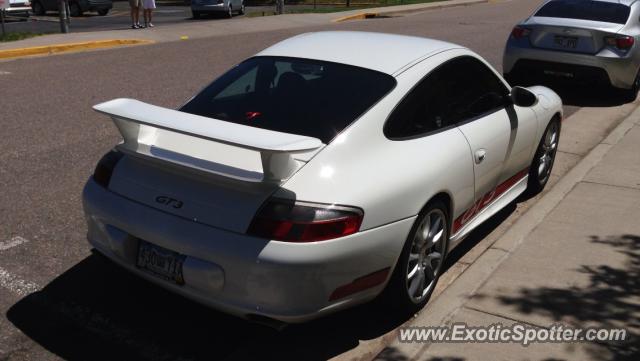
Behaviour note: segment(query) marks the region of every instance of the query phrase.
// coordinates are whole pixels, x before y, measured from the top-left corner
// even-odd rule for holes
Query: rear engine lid
[[[236,124],[156,106],[130,99],[117,99],[94,106],[95,110],[110,116],[122,135],[124,141],[115,148],[125,155],[115,166],[108,185],[110,190],[132,200],[178,216],[224,229],[242,233],[246,231],[254,216],[265,201],[285,181],[307,163],[310,158],[324,146],[319,139]]]
[[[127,198],[165,212],[197,222],[243,234],[248,228],[254,216],[266,200],[280,187],[276,184],[263,182],[259,183],[244,182],[221,176],[167,166],[161,162],[151,161],[133,156],[125,156],[118,162],[109,184],[110,190]]]

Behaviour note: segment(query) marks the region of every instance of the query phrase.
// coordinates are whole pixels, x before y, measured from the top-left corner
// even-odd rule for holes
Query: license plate
[[[182,268],[185,256],[173,251],[157,246],[156,246],[144,241],[140,241],[137,260],[137,265],[139,268],[151,273],[160,278],[180,284],[184,284]]]
[[[578,39],[577,37],[563,36],[555,36],[554,39],[554,44],[559,47],[569,49],[574,49],[577,47]]]

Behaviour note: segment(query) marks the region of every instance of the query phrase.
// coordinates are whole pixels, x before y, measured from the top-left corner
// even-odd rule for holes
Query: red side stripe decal
[[[503,194],[526,176],[530,170],[528,168],[522,170],[499,185],[493,190],[487,193],[481,198],[475,202],[473,206],[466,211],[454,221],[452,229],[453,234],[457,233],[467,222],[474,218],[477,214],[494,200]]]

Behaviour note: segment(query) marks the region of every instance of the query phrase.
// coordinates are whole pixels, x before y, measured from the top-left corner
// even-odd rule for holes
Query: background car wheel
[[[529,171],[528,186],[527,190],[528,194],[532,196],[541,192],[546,185],[550,177],[552,168],[554,164],[560,137],[561,123],[559,117],[554,117],[549,123],[540,142],[533,160]]]
[[[102,10],[98,10],[97,13],[101,16],[105,16],[109,13],[109,9],[100,9]]]
[[[192,15],[193,19],[199,19],[201,17],[201,13],[197,11],[192,11]]]
[[[631,89],[625,90],[623,91],[625,99],[630,102],[634,101],[637,97],[639,92],[640,92],[640,70],[636,76],[634,83]]]
[[[75,17],[83,16],[82,15],[83,13],[78,3],[74,2],[75,3],[70,3],[69,6],[70,16]]]
[[[32,9],[35,15],[41,16],[46,14],[46,11],[44,7],[40,1],[35,1],[32,5]]]
[[[419,215],[410,232],[391,279],[382,296],[384,302],[395,307],[399,307],[407,313],[414,313],[423,307],[429,299],[441,274],[447,253],[449,236],[447,208],[441,201],[434,201],[429,204]]]

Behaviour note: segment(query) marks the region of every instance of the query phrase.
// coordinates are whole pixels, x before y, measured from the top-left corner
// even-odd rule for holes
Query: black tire
[[[46,11],[44,7],[40,1],[35,1],[32,5],[32,9],[34,14],[38,16],[42,16],[46,14]]]
[[[77,2],[72,2],[74,3],[70,3],[69,6],[70,16],[75,17],[79,17],[83,15],[83,11],[82,10]]]
[[[442,201],[437,200],[429,203],[419,214],[406,240],[401,254],[396,265],[393,273],[386,288],[381,295],[381,301],[386,305],[400,310],[408,315],[413,314],[423,308],[430,298],[439,278],[442,273],[448,250],[449,232],[449,222],[448,209]],[[429,288],[419,301],[412,298],[409,293],[411,279],[408,278],[409,268],[411,264],[410,255],[415,248],[414,241],[419,231],[427,216],[432,214],[435,212],[442,215],[443,229],[439,244],[442,249],[439,249],[441,256],[440,262],[434,272],[435,276],[429,284]],[[425,252],[429,252],[428,248]]]
[[[561,122],[559,117],[554,117],[549,123],[540,141],[530,167],[529,172],[527,191],[528,195],[533,196],[541,192],[548,182],[555,160],[561,133]],[[552,150],[549,150],[545,143],[549,133],[557,126],[557,134],[554,145]],[[541,175],[540,169],[543,162],[543,156],[545,152],[550,157],[550,161],[545,167],[544,171]]]
[[[101,9],[96,12],[101,16],[105,16],[109,13],[109,9]]]
[[[640,70],[636,76],[634,83],[631,89],[623,89],[622,91],[623,97],[624,97],[626,101],[631,102],[635,101],[640,91]]]
[[[193,19],[200,19],[201,15],[202,14],[198,11],[192,11],[192,15]]]
[[[507,73],[503,74],[504,79],[508,82],[510,86],[514,87],[515,86],[522,86],[526,85],[526,81],[522,75],[511,72],[512,73]]]

